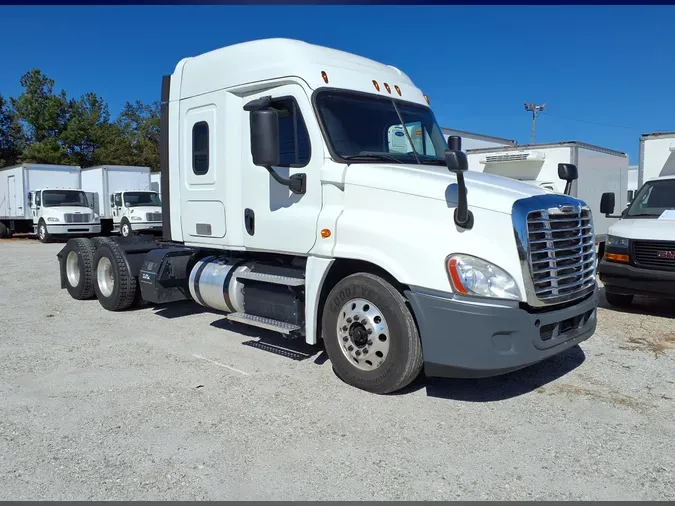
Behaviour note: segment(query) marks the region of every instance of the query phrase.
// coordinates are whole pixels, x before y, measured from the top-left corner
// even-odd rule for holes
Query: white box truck
[[[158,193],[161,200],[161,173],[159,172],[151,172],[151,178],[150,189],[153,191]]]
[[[609,226],[618,220],[606,216],[600,213],[600,201],[604,192],[614,192],[618,195],[619,205],[625,207],[627,203],[628,156],[624,153],[576,141],[555,143],[515,146],[507,148],[486,148],[467,151],[469,170],[497,175],[519,180],[556,193],[565,193],[566,183],[558,177],[558,165],[562,163],[576,165],[578,172],[578,178],[569,189],[570,195],[584,201],[594,212],[594,222],[595,238],[598,257],[602,258]]]
[[[641,135],[639,146],[638,175],[638,188],[642,186],[648,180],[664,176],[671,176],[675,175],[675,132],[655,132]]]
[[[150,189],[150,167],[106,165],[82,169],[82,188],[93,197],[94,209],[101,215],[102,230],[104,234],[112,232],[121,234],[125,238],[138,232],[153,233],[161,233],[161,203],[158,193]]]
[[[0,238],[7,238],[16,233],[36,233],[42,242],[49,242],[54,238],[81,235],[99,234],[101,227],[99,217],[90,207],[87,197],[80,188],[80,167],[74,166],[25,163],[0,169]]]
[[[589,338],[596,329],[597,292],[592,212],[578,199],[498,176],[467,171],[467,159],[456,136],[446,141],[425,96],[402,70],[351,54],[289,39],[269,39],[238,44],[181,60],[172,74],[163,77],[160,118],[163,241],[143,236],[71,240],[58,254],[62,287],[75,299],[96,298],[105,310],[120,311],[144,300],[157,305],[185,299],[223,313],[229,321],[270,330],[315,346],[322,342],[338,376],[348,384],[377,394],[401,390],[425,370],[428,376],[485,377],[519,369],[561,353]],[[406,153],[391,149],[386,133],[399,126],[414,150]],[[422,125],[422,149],[408,138],[413,125]],[[574,180],[574,167],[567,167],[567,179]]]

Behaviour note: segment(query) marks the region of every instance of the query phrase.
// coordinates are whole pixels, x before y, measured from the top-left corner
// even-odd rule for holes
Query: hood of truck
[[[89,214],[93,216],[94,212],[91,208],[78,206],[55,206],[53,207],[41,207],[42,215],[45,216],[61,217],[65,214]]]
[[[346,172],[345,183],[406,194],[448,202],[455,206],[457,201],[457,177],[442,166],[427,166],[400,164],[351,164]],[[484,173],[466,171],[464,175],[467,191],[467,198],[469,206],[510,214],[515,201],[529,197],[550,194],[550,192],[536,186],[516,180]]]
[[[611,235],[630,239],[664,241],[673,241],[675,237],[675,220],[669,219],[647,218],[637,218],[633,219],[627,218],[614,223],[608,230],[608,234]]]

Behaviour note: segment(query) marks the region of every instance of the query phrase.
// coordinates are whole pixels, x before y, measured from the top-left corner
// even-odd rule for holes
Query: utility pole
[[[541,105],[537,105],[534,103],[525,103],[524,105],[526,111],[532,111],[532,120],[531,133],[530,144],[534,144],[535,132],[536,120],[538,113],[544,110],[546,104]]]

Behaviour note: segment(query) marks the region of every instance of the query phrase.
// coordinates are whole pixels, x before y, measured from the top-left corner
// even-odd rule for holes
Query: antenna
[[[532,111],[532,122],[531,131],[530,144],[534,144],[535,135],[536,119],[539,112],[543,111],[547,104],[539,105],[534,104],[536,103],[525,103],[524,106],[526,111]]]

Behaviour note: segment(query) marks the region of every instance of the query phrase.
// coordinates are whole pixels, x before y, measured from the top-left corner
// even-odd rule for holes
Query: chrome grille
[[[563,302],[582,296],[595,287],[596,257],[592,217],[590,209],[567,205],[556,208],[532,211],[527,214],[528,261],[532,280],[534,295],[540,303],[545,305]]]
[[[640,240],[632,242],[633,254],[634,261],[637,266],[645,268],[652,268],[668,270],[675,270],[675,241],[643,241]]]
[[[162,216],[160,212],[155,212],[151,213],[146,213],[146,221],[151,222],[158,222],[162,220]]]
[[[64,216],[64,221],[67,223],[87,223],[91,221],[91,214],[85,214],[65,213]]]

